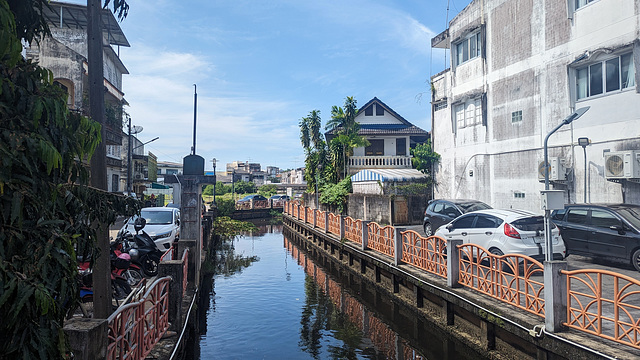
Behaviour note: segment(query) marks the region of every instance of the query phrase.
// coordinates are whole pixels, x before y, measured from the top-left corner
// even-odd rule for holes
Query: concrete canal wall
[[[333,264],[355,274],[369,284],[389,294],[391,298],[413,308],[437,326],[447,331],[490,358],[547,359],[635,359],[640,356],[640,352],[632,347],[599,338],[589,334],[569,330],[551,334],[544,331],[544,317],[520,309],[468,288],[460,288],[447,283],[448,278],[434,275],[410,265],[398,262],[375,251],[368,250],[360,244],[347,240],[350,236],[345,230],[344,222],[333,231],[329,231],[330,214],[312,215],[307,209],[290,216],[285,208],[284,222],[286,235],[302,249],[331,258]],[[533,298],[526,301],[530,306]]]

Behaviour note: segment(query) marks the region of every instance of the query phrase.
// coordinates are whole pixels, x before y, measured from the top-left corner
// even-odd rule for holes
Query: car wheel
[[[492,255],[501,256],[505,254],[500,250],[501,249],[496,248],[492,248],[491,247],[490,252]]]
[[[428,237],[433,235],[432,228],[431,224],[427,222],[428,223],[425,223],[423,227],[424,227],[424,231],[426,236]]]
[[[640,249],[637,249],[633,254],[632,259],[632,263],[634,267],[635,267],[637,271],[640,271]]]

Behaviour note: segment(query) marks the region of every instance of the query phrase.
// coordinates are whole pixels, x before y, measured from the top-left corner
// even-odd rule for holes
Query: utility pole
[[[131,196],[130,195],[132,191],[131,187],[132,177],[131,179],[132,173],[132,169],[131,165],[132,157],[132,140],[131,117],[127,115],[128,119],[128,144],[127,167],[127,186],[126,190],[127,192],[127,196]]]
[[[102,127],[101,132],[102,140],[98,145],[90,161],[91,171],[91,186],[102,190],[107,191],[106,159],[106,148],[105,144],[106,134],[104,118],[103,49],[102,27],[101,14],[102,9],[100,0],[87,0],[88,21],[87,25],[88,51],[89,90],[90,108],[90,115],[93,120],[99,122]],[[94,317],[100,319],[106,319],[111,313],[112,300],[111,295],[110,263],[109,254],[108,223],[99,223],[97,229],[97,245],[100,250],[100,255],[96,260],[93,272],[94,304]]]

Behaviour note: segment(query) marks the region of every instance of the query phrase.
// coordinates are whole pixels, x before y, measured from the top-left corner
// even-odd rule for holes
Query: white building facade
[[[638,68],[640,64],[640,4],[635,0],[474,0],[451,21],[447,30],[432,39],[432,47],[447,49],[451,67],[432,77],[432,143],[441,160],[436,170],[435,198],[471,198],[481,200],[497,208],[518,208],[540,212],[540,190],[544,189],[543,144],[547,134],[578,108],[591,107],[583,116],[550,136],[548,145],[551,189],[564,190],[566,203],[585,202],[604,202],[640,203],[640,101]],[[591,143],[586,148],[586,172],[583,148],[577,144],[579,138],[588,138]],[[586,192],[584,184],[585,174],[587,179]]]

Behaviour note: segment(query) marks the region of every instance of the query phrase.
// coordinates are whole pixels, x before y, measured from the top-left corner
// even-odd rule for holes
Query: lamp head
[[[586,137],[581,137],[579,138],[578,139],[578,145],[584,147],[590,145],[590,139]]]

